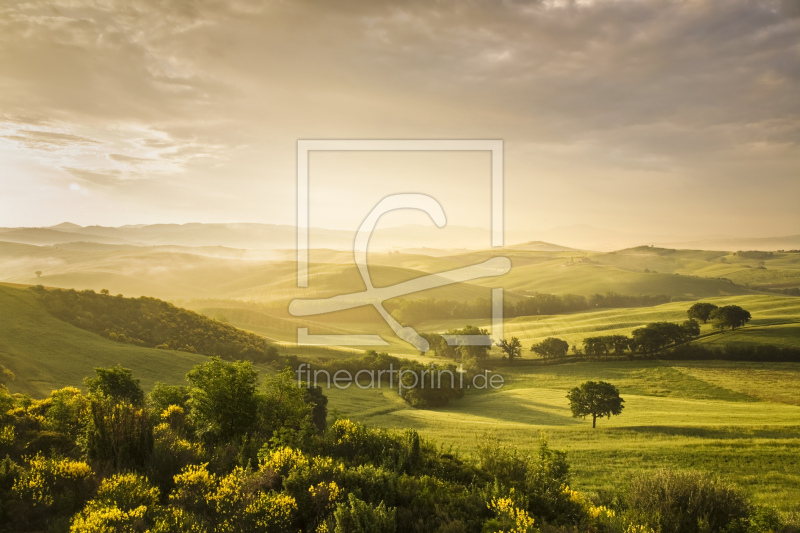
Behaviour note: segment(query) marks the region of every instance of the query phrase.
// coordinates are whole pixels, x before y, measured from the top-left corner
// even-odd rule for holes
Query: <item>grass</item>
[[[131,369],[140,380],[145,391],[149,391],[156,381],[172,384],[181,384],[185,382],[185,375],[194,365],[207,361],[205,356],[182,352],[148,349],[114,342],[56,319],[45,311],[29,290],[0,285],[0,363],[15,373],[17,379],[6,384],[12,392],[23,392],[35,397],[42,397],[50,394],[51,390],[69,386],[82,386],[83,377],[95,375],[93,369],[99,366],[106,367],[118,364]]]
[[[507,386],[497,391],[473,392],[442,410],[412,410],[392,390],[329,389],[329,409],[376,426],[417,429],[424,435],[470,454],[481,435],[491,431],[504,441],[533,448],[543,430],[555,448],[568,449],[577,488],[597,492],[620,487],[635,472],[664,466],[710,470],[747,487],[756,501],[795,511],[800,495],[800,363],[677,362],[638,361],[501,368]],[[290,317],[285,308],[292,297],[317,297],[364,289],[347,252],[313,251],[309,290],[297,289],[294,262],[279,254],[268,260],[225,249],[208,253],[192,249],[94,247],[89,250],[0,244],[0,280],[148,295],[192,303],[188,306],[274,340],[283,353],[311,357],[345,357],[361,351],[357,349],[295,346],[297,327],[310,327],[310,333],[366,333],[384,336],[389,353],[419,358],[415,349],[397,339],[372,309],[342,312],[308,321]],[[512,258],[512,272],[500,278],[440,289],[429,296],[458,300],[488,297],[488,288],[500,284],[510,300],[525,291],[590,295],[610,291],[628,294],[668,294],[676,297],[701,298],[719,305],[737,304],[752,312],[753,320],[746,328],[716,335],[704,324],[701,343],[713,345],[766,343],[800,347],[800,298],[761,294],[753,288],[799,286],[800,254],[776,254],[759,270],[757,262],[724,252],[640,248],[610,253],[528,251],[511,247],[502,252]],[[147,390],[156,380],[179,384],[192,366],[207,359],[202,356],[120,345],[60,321],[47,314],[27,291],[0,285],[0,362],[20,377],[9,388],[41,397],[57,387],[79,384],[97,366],[120,364],[133,369]],[[552,335],[579,346],[586,335],[625,334],[651,321],[684,321],[690,302],[675,302],[647,308],[598,310],[568,315],[512,318],[505,322],[505,337],[519,336],[528,359],[530,344]],[[444,257],[397,253],[371,255],[373,281],[380,287],[419,275],[482,262],[490,252],[470,252]],[[627,405],[621,416],[600,420],[595,431],[590,422],[572,418],[565,397],[569,389],[589,379],[610,381],[619,387]],[[457,320],[409,324],[421,332],[442,331],[469,323],[487,328],[489,320]],[[45,272],[41,279],[33,277],[36,270]]]
[[[533,449],[543,430],[554,447],[568,450],[577,488],[592,492],[614,489],[636,472],[665,466],[700,469],[718,473],[746,487],[757,502],[772,504],[791,511],[800,499],[800,402],[795,390],[800,380],[800,364],[768,364],[723,362],[635,362],[572,364],[535,368],[502,368],[507,385],[498,391],[473,393],[441,410],[412,410],[400,401],[395,392],[387,390],[329,389],[329,407],[355,419],[390,428],[415,428],[425,435],[470,454],[483,434],[492,433],[505,442]],[[592,430],[590,421],[572,418],[565,395],[570,388],[590,379],[610,381],[619,387],[626,407],[621,416],[598,420],[598,429]]]
[[[524,350],[523,357],[531,357],[530,346],[546,337],[557,337],[581,348],[583,338],[598,335],[630,335],[633,330],[651,322],[661,321],[680,322],[687,319],[687,311],[692,302],[673,302],[652,307],[609,309],[563,315],[521,317],[506,319],[504,323],[504,337],[517,336],[522,342]],[[710,324],[701,324],[701,335],[709,335],[698,342],[723,344],[728,343],[745,343],[750,341],[750,334],[754,333],[753,342],[761,342],[769,339],[772,343],[790,346],[800,345],[800,298],[775,295],[746,295],[742,296],[709,298],[703,300],[719,305],[739,305],[751,312],[753,318],[747,327],[732,332],[716,333]],[[416,325],[420,331],[441,332],[451,328],[463,326],[465,320],[449,320]],[[474,325],[488,328],[491,321],[478,319],[467,321]]]

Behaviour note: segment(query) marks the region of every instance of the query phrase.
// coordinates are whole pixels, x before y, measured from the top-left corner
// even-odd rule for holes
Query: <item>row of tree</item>
[[[730,305],[719,307],[714,304],[707,302],[698,302],[691,306],[687,312],[690,319],[702,320],[704,324],[711,320],[714,327],[723,331],[728,328],[733,330],[739,327],[743,326],[751,320],[751,313],[737,305]]]
[[[728,328],[732,330],[744,325],[751,320],[751,314],[740,306],[730,305],[721,307],[705,302],[698,302],[691,306],[687,312],[689,319],[679,324],[670,322],[654,322],[634,330],[630,336],[620,335],[595,336],[584,338],[582,351],[573,346],[573,355],[601,356],[611,354],[619,355],[629,352],[650,355],[670,347],[680,345],[700,335],[699,319],[705,323],[712,319],[714,327],[723,331]],[[563,358],[568,354],[570,347],[568,342],[558,338],[550,337],[532,345],[531,351],[544,359]],[[509,340],[502,340],[498,345],[507,357],[512,360],[522,356],[522,346],[518,338],[513,337]]]
[[[539,293],[533,293],[515,301],[505,300],[504,305],[504,316],[510,317],[564,314],[600,308],[617,308],[653,306],[671,302],[671,297],[667,295],[624,295],[612,292],[587,296],[570,294],[562,295]],[[477,299],[469,301],[439,300],[432,298],[401,300],[387,304],[387,308],[400,322],[412,324],[438,320],[484,318],[490,316],[492,307],[491,299]]]

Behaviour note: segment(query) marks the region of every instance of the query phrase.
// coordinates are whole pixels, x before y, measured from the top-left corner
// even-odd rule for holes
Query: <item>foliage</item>
[[[625,352],[630,346],[631,339],[623,335],[608,335],[604,336],[588,337],[584,339],[584,351],[586,355],[592,355],[597,356],[612,353],[619,355]]]
[[[166,385],[157,381],[154,387],[148,395],[148,405],[153,413],[159,416],[166,409],[171,406],[178,406],[186,410],[188,406],[189,395],[187,386]]]
[[[641,522],[659,531],[679,531],[683,533],[696,533],[733,531],[738,522],[745,520],[750,514],[749,502],[737,488],[716,478],[697,472],[685,472],[662,469],[657,471],[645,473],[635,478],[632,482],[627,495],[627,504]]]
[[[144,468],[150,457],[153,447],[153,427],[147,410],[129,403],[117,402],[107,398],[92,398],[89,405],[89,412],[83,442],[86,454],[96,469],[102,472]]]
[[[346,503],[339,503],[334,513],[335,525],[334,533],[392,533],[396,532],[395,516],[396,512],[394,508],[389,508],[382,502],[377,506],[371,505],[350,494]]]
[[[82,291],[53,289],[46,290],[40,286],[32,289],[50,313],[60,319],[113,340],[153,348],[170,349],[221,357],[229,360],[244,359],[256,362],[266,362],[277,359],[277,350],[262,337],[156,299],[147,297],[127,298],[100,293],[89,290]]]
[[[187,379],[190,383],[189,396],[190,416],[200,436],[213,442],[224,441],[246,433],[254,428],[257,420],[258,397],[256,391],[256,385],[258,374],[250,362],[225,363],[217,356],[206,363],[198,365],[187,374]]]
[[[16,395],[1,422],[8,430],[11,453],[18,454],[45,430],[71,442],[70,456],[57,455],[48,448],[15,464],[10,457],[0,464],[0,530],[100,532],[119,531],[185,532],[242,532],[400,531],[407,532],[584,531],[611,533],[657,530],[664,512],[636,514],[632,498],[654,493],[644,489],[598,498],[572,489],[571,469],[565,452],[552,449],[543,437],[534,449],[506,445],[490,438],[480,440],[474,458],[461,456],[421,437],[416,431],[383,431],[340,417],[324,428],[313,422],[316,403],[328,403],[320,390],[299,386],[291,371],[276,373],[261,382],[251,365],[214,359],[194,368],[189,389],[159,387],[141,407],[98,392],[85,397],[76,389],[63,389],[40,401]],[[241,419],[235,431],[216,431],[230,406],[222,401],[224,391],[254,407],[253,419]],[[783,523],[772,513],[749,509],[731,523],[755,531]],[[704,491],[720,510],[720,500],[737,501],[727,491]],[[387,361],[382,354],[370,353],[362,360],[379,366]],[[200,391],[216,401],[196,403]],[[194,411],[199,407],[208,411],[199,418]],[[88,424],[82,432],[80,420]]]
[[[428,367],[417,362],[407,361],[399,370],[398,379],[401,383],[400,396],[412,407],[424,409],[442,407],[448,404],[450,400],[463,398],[464,394],[464,389],[462,385],[462,377],[457,367],[451,364],[438,365],[432,364]]]
[[[498,344],[498,345],[508,358],[510,360],[522,357],[522,345],[518,337],[512,336],[510,340],[502,339]]]
[[[542,341],[533,345],[530,350],[544,358],[561,358],[565,357],[570,345],[565,341],[561,339],[549,337]]]
[[[534,520],[523,507],[519,509],[510,496],[505,498],[494,498],[489,502],[488,507],[497,517],[486,523],[486,529],[492,531],[501,531],[511,533],[538,533],[538,529],[534,527]]]
[[[740,361],[769,362],[800,362],[800,349],[770,345],[725,345],[721,347],[711,347],[692,343],[676,347],[659,355],[660,359],[669,360],[717,360]]]
[[[694,304],[688,309],[687,314],[689,319],[701,320],[706,324],[712,312],[719,307],[709,302],[699,302]]]
[[[465,327],[458,329],[451,329],[446,331],[444,335],[463,336],[469,336],[473,338],[469,343],[457,340],[455,345],[450,346],[445,343],[438,343],[438,346],[446,346],[446,351],[440,354],[437,347],[436,355],[450,358],[457,361],[461,361],[465,366],[476,366],[479,362],[488,358],[491,345],[491,341],[488,330],[467,324]],[[474,341],[479,338],[483,338],[484,342],[480,343]]]
[[[41,454],[25,459],[25,466],[14,479],[11,495],[22,504],[15,507],[15,518],[18,524],[34,530],[43,526],[50,519],[61,516],[68,516],[80,509],[93,487],[93,471],[86,462],[55,456],[47,457]]]
[[[132,371],[117,365],[116,367],[110,368],[95,368],[96,378],[86,378],[84,381],[90,395],[97,397],[104,397],[110,399],[115,402],[122,402],[129,403],[137,407],[141,407],[144,402],[144,393],[140,385],[140,381],[133,378]]]
[[[562,314],[585,311],[589,309],[638,307],[653,306],[669,302],[671,297],[667,295],[623,295],[612,291],[601,294],[595,293],[588,297],[580,295],[570,294],[561,295],[537,293],[528,294],[523,298],[515,301],[505,300],[503,312],[505,317],[509,318],[513,317]],[[422,299],[402,299],[388,303],[387,308],[401,323],[418,323],[428,321],[437,321],[453,319],[472,319],[489,317],[491,313],[491,300],[487,298],[464,301],[428,298]]]
[[[751,313],[737,305],[727,305],[719,308],[713,311],[709,316],[713,323],[714,327],[723,331],[727,328],[733,330],[744,325],[751,320]]]
[[[631,350],[638,350],[647,355],[657,352],[671,345],[676,345],[684,342],[699,334],[699,326],[694,319],[690,319],[681,324],[677,324],[669,322],[655,322],[647,324],[644,328],[634,329],[630,343]]]
[[[624,401],[619,395],[619,390],[612,384],[602,381],[588,381],[570,390],[567,396],[573,417],[581,417],[592,416],[593,428],[596,428],[596,418],[605,416],[609,418],[613,415],[620,415],[624,407]]]

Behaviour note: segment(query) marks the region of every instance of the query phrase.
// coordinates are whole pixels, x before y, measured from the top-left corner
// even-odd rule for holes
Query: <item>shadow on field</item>
[[[752,439],[756,438],[773,439],[797,439],[800,435],[800,426],[774,427],[757,428],[727,427],[712,428],[706,427],[666,426],[628,426],[622,427],[607,428],[609,432],[621,433],[630,432],[640,434],[648,434],[652,436],[663,436],[690,437],[712,439]]]
[[[525,402],[511,406],[505,405],[501,407],[488,401],[483,405],[461,405],[455,404],[451,407],[438,410],[442,412],[449,412],[460,414],[467,413],[472,415],[489,417],[507,422],[547,426],[569,426],[582,425],[583,421],[570,416],[553,413],[553,405],[525,400]]]

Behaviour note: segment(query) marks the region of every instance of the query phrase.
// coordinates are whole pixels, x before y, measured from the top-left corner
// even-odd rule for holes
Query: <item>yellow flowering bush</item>
[[[358,445],[363,441],[365,433],[365,428],[363,425],[353,422],[348,419],[338,419],[332,424],[331,429],[336,445]]]
[[[653,529],[647,526],[638,524],[629,524],[626,529],[624,533],[657,533]]]
[[[261,491],[256,498],[245,508],[245,514],[256,530],[263,531],[290,531],[294,514],[297,509],[296,501],[289,495],[278,493],[270,493],[266,494]]]
[[[66,387],[58,390],[53,390],[49,399],[47,399],[48,405],[42,422],[44,427],[48,429],[73,436],[76,436],[82,427],[81,422],[87,411],[88,407],[88,400],[77,387]]]
[[[207,469],[208,463],[203,463],[198,465],[190,465],[184,468],[179,475],[174,476],[175,487],[169,496],[170,503],[179,505],[192,512],[208,512],[211,505],[211,496],[216,489],[217,478],[213,473],[209,473]]]
[[[596,506],[584,495],[565,485],[562,490],[562,495],[566,496],[568,500],[577,506],[585,518],[586,522],[595,527],[601,524],[607,524],[616,518],[616,514],[614,510],[604,506]]]
[[[170,405],[160,413],[160,420],[171,428],[175,430],[181,429],[185,423],[185,413],[183,408],[177,405]]]
[[[333,481],[329,482],[323,481],[315,485],[312,485],[309,489],[313,504],[317,509],[319,516],[333,510],[336,506],[336,502],[340,499],[343,493],[342,489]]]
[[[74,518],[69,533],[107,533],[127,531],[142,531],[141,524],[145,522],[148,509],[143,505],[128,511],[124,511],[115,506],[88,509]]]
[[[132,473],[114,474],[103,480],[94,499],[87,504],[83,510],[73,518],[70,533],[103,533],[121,531],[145,531],[154,523],[161,510],[159,503],[159,490],[150,484],[145,477]]]
[[[0,428],[0,445],[7,446],[13,446],[16,438],[15,426],[11,425],[7,425]]]
[[[307,467],[309,463],[305,456],[298,450],[288,447],[282,447],[269,452],[261,457],[261,469],[267,468],[272,470],[280,476],[285,477],[294,469]]]
[[[496,514],[496,519],[492,522],[493,530],[497,533],[535,533],[539,531],[534,525],[534,519],[528,514],[526,510],[517,507],[511,496],[504,498],[494,498],[487,504],[488,508]],[[513,496],[513,488],[510,495]],[[493,529],[498,526],[501,529]]]
[[[89,465],[84,462],[60,458],[47,458],[40,454],[26,460],[28,465],[20,477],[15,480],[12,489],[13,494],[20,499],[32,502],[34,506],[53,506],[59,496],[71,500],[87,490],[93,472]]]
[[[125,510],[130,510],[141,506],[150,507],[157,505],[160,495],[159,489],[149,484],[148,480],[142,476],[132,473],[122,473],[113,475],[103,480],[93,502],[97,502],[116,506]]]

